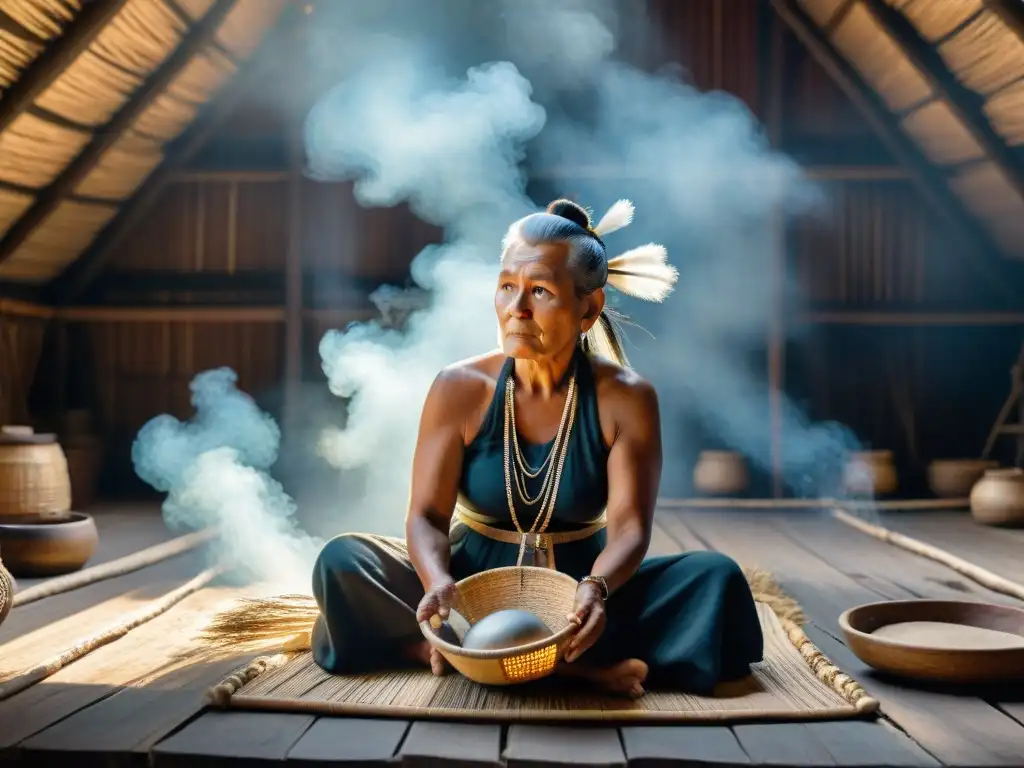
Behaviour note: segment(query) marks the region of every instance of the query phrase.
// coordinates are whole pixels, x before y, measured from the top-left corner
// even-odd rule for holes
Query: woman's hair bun
[[[548,213],[570,220],[587,230],[591,229],[591,222],[590,217],[586,210],[578,204],[568,199],[559,199],[550,203],[547,208]]]

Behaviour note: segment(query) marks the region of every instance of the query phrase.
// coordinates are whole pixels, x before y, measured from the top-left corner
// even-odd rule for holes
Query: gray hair
[[[568,264],[578,291],[581,295],[586,295],[606,285],[608,277],[608,259],[603,241],[589,229],[590,225],[589,218],[584,210],[569,201],[557,201],[548,207],[559,211],[531,214],[513,223],[506,234],[503,244],[503,254],[511,246],[518,242],[534,246],[551,243],[563,243],[569,248]]]

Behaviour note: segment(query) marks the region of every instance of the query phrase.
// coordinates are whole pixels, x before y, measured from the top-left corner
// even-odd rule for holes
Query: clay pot
[[[970,506],[973,519],[979,523],[993,526],[1024,527],[1024,469],[1018,468],[988,469],[975,484],[970,494]]]
[[[78,570],[93,556],[98,543],[98,533],[93,518],[87,514],[74,512],[64,521],[44,522],[0,523],[0,547],[6,567],[14,576],[31,578],[53,576]]]
[[[707,494],[720,495],[736,494],[745,490],[749,482],[749,473],[745,458],[737,452],[721,450],[708,450],[701,453],[694,469],[693,482],[697,491]]]
[[[952,498],[964,498],[968,497],[974,484],[982,477],[986,470],[998,468],[998,461],[978,459],[943,459],[930,462],[928,470],[929,487],[936,496]]]
[[[54,434],[35,434],[31,427],[4,426],[0,432],[0,522],[29,522],[42,519],[66,519],[71,506],[71,483],[66,457]]]
[[[888,450],[872,450],[851,453],[843,471],[843,487],[848,494],[863,496],[879,496],[893,493],[897,487],[897,474],[893,462],[893,453]]]

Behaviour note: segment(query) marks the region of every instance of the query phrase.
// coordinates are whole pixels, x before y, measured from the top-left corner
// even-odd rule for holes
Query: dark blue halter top
[[[574,361],[577,374],[577,414],[569,439],[554,511],[547,530],[551,532],[576,528],[599,517],[607,503],[608,491],[607,463],[608,451],[600,426],[595,379],[590,361],[582,349],[578,347]],[[515,529],[508,508],[504,469],[504,412],[506,383],[514,368],[514,359],[508,358],[503,365],[496,387],[479,432],[465,450],[459,493],[478,511],[500,522],[495,524],[500,528]],[[527,464],[534,468],[540,466],[552,448],[554,440],[540,444],[526,442],[518,435],[520,450]],[[540,502],[530,505],[524,504],[513,481],[512,495],[520,525],[528,531],[542,506]],[[547,469],[535,478],[524,477],[527,494],[533,498],[539,493]]]

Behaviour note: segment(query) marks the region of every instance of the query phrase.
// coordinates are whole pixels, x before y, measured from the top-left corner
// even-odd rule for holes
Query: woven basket
[[[0,625],[4,621],[12,606],[14,588],[12,578],[4,566],[2,560],[0,560]]]
[[[22,521],[27,518],[50,520],[66,519],[71,506],[71,493],[70,474],[65,454],[54,435],[32,433],[31,428],[5,427],[0,435],[0,521]]]
[[[572,610],[578,585],[576,579],[552,569],[524,566],[491,569],[466,578],[456,583],[449,624],[461,640],[468,628],[486,616],[499,610],[518,609],[532,612],[556,632],[552,636],[528,644],[500,650],[469,650],[449,643],[439,637],[428,621],[421,622],[421,630],[427,639],[459,673],[476,682],[491,685],[505,685],[523,683],[542,678],[552,673],[563,655],[576,627],[566,617]]]

